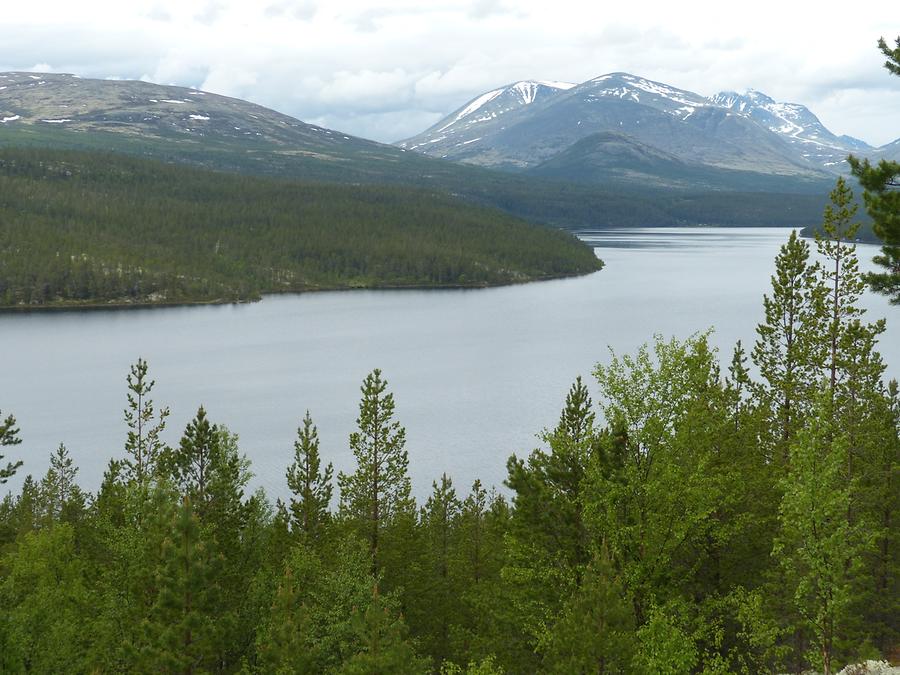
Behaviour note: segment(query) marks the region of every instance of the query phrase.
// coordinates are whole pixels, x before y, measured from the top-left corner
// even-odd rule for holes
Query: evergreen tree
[[[359,650],[337,671],[343,675],[379,675],[383,673],[390,673],[400,675],[423,675],[431,671],[428,661],[417,656],[413,647],[406,637],[406,627],[402,620],[392,615],[390,609],[384,605],[376,584],[373,590],[371,601],[364,611],[357,611],[354,617],[354,627],[359,640]]]
[[[220,451],[219,442],[220,438],[217,427],[209,422],[205,409],[201,405],[196,415],[187,425],[178,447],[173,452],[170,459],[172,476],[185,495],[190,495],[199,512],[204,511],[208,498],[208,489]]]
[[[405,430],[394,418],[395,405],[393,394],[387,392],[387,381],[382,379],[380,370],[376,369],[365,378],[361,390],[362,394],[357,421],[358,430],[350,434],[350,446],[358,464],[354,474],[338,474],[341,514],[356,527],[369,543],[373,575],[377,575],[382,568],[379,548],[384,527],[402,513],[410,513],[412,508],[411,485],[408,473],[408,456],[405,448]]]
[[[314,656],[307,647],[310,637],[309,616],[298,592],[291,568],[288,567],[278,588],[271,610],[270,621],[265,634],[258,642],[259,662],[265,672],[278,675],[309,674],[320,672]]]
[[[542,665],[545,672],[565,674],[574,673],[629,673],[636,645],[634,619],[625,590],[614,572],[605,552],[599,551],[595,559],[585,572],[580,587],[568,598],[555,621],[542,636],[538,647],[543,657]]]
[[[124,460],[123,465],[127,479],[142,482],[155,472],[157,463],[164,450],[164,445],[159,436],[165,428],[165,421],[169,414],[168,408],[163,408],[157,413],[149,396],[156,382],[148,378],[148,363],[139,357],[136,364],[132,365],[126,378],[127,386],[127,406],[124,411],[125,421],[129,429],[126,440],[125,449],[129,457]]]
[[[420,519],[424,534],[425,554],[424,587],[416,594],[421,611],[415,613],[417,633],[423,637],[423,651],[440,663],[452,658],[451,647],[451,633],[454,626],[460,623],[459,588],[453,575],[456,570],[454,564],[457,553],[457,536],[461,505],[451,481],[447,474],[442,474],[440,483],[434,481],[432,494],[422,509]]]
[[[858,302],[864,287],[858,271],[858,264],[855,254],[855,245],[851,243],[860,225],[852,220],[856,211],[856,205],[852,203],[853,195],[841,176],[830,196],[831,203],[826,206],[821,234],[816,233],[816,241],[819,254],[825,261],[821,271],[821,282],[827,294],[822,312],[826,317],[825,324],[828,346],[825,367],[833,396],[838,385],[838,375],[844,371],[842,349],[845,345],[848,331],[858,324],[858,319],[865,311],[858,307]]]
[[[84,509],[86,499],[76,482],[77,470],[64,444],[60,443],[56,451],[51,455],[50,466],[47,473],[41,482],[40,488],[43,516],[49,522],[67,521],[71,522],[77,519]]]
[[[568,392],[557,428],[542,433],[542,438],[549,446],[549,451],[533,450],[526,462],[513,456],[507,461],[508,475],[506,483],[513,491],[513,510],[507,544],[507,558],[503,574],[513,593],[523,632],[533,645],[540,639],[548,624],[552,624],[568,596],[576,592],[584,570],[590,559],[589,543],[583,519],[581,493],[585,472],[594,441],[594,416],[587,388],[579,376]]]
[[[883,244],[880,254],[874,260],[884,271],[868,273],[865,278],[872,290],[888,296],[893,304],[900,304],[900,188],[900,162],[883,160],[874,167],[868,159],[861,160],[851,155],[848,159],[853,175],[857,177],[864,190],[863,196],[867,211],[872,218],[874,231]],[[897,49],[891,49],[882,37],[878,40],[878,46],[887,59],[884,66],[893,75],[900,75],[900,37],[896,39]]]
[[[775,259],[776,273],[772,277],[772,296],[764,295],[765,322],[757,326],[758,337],[752,354],[753,360],[765,382],[758,390],[760,397],[772,410],[778,459],[784,463],[787,458],[787,445],[798,429],[808,411],[809,387],[815,380],[821,358],[822,346],[815,338],[821,334],[821,307],[823,290],[817,283],[818,266],[809,263],[809,247],[794,231]]]
[[[508,533],[509,509],[504,499],[495,492],[489,493],[483,488],[480,481],[476,480],[460,507],[457,531],[458,552],[453,561],[452,577],[458,590],[462,616],[458,625],[452,627],[453,652],[461,662],[464,658],[477,661],[489,659],[512,646],[507,636],[517,630],[507,603],[506,589],[501,578],[501,571],[505,561],[504,540]],[[511,663],[514,658],[503,658]]]
[[[287,485],[291,492],[290,507],[292,528],[295,533],[300,533],[309,543],[320,539],[330,519],[329,509],[332,497],[332,480],[333,468],[330,462],[322,471],[317,430],[307,410],[302,427],[298,428],[297,439],[294,444],[294,461],[287,471]]]
[[[157,574],[158,594],[144,628],[147,642],[138,659],[143,670],[154,672],[190,673],[214,670],[216,663],[215,657],[221,648],[221,632],[216,620],[218,594],[217,569],[220,562],[211,552],[201,536],[200,524],[189,496],[185,496],[176,512],[170,536],[163,544],[162,563]]]
[[[0,448],[17,445],[21,443],[19,436],[19,430],[16,426],[16,421],[13,415],[8,415],[0,424]],[[14,463],[8,462],[5,468],[0,468],[0,485],[5,484],[16,472],[23,464],[22,459]],[[0,462],[4,459],[4,455],[0,454]],[[0,411],[0,419],[2,419],[2,411]]]

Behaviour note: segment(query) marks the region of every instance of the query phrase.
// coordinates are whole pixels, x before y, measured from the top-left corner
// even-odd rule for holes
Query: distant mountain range
[[[559,82],[524,82],[480,95],[405,148],[379,143],[311,124],[246,101],[187,88],[136,81],[83,79],[73,75],[14,72],[0,74],[0,145],[117,152],[224,171],[345,184],[403,185],[428,189],[542,223],[571,228],[615,226],[712,224],[733,225],[804,225],[817,223],[833,175],[792,150],[792,143],[741,112],[735,112],[695,95],[625,75],[608,76],[578,86]]]
[[[851,153],[876,159],[897,157],[900,140],[878,149],[850,136],[835,136],[803,105],[777,102],[760,92],[723,92],[709,97],[618,71],[579,84],[539,81],[522,81],[479,95],[418,136],[397,143],[399,147],[463,163],[590,183],[614,181],[650,181],[675,186],[732,187],[765,183],[768,178],[823,181],[846,169],[846,156]]]

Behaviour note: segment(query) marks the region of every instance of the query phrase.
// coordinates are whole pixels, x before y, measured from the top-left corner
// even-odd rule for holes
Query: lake
[[[242,450],[252,459],[253,487],[263,486],[271,497],[286,495],[284,472],[291,460],[296,429],[307,408],[319,429],[323,457],[341,471],[355,467],[347,439],[355,424],[361,381],[375,367],[381,368],[397,401],[397,417],[405,427],[414,492],[422,499],[442,472],[446,471],[463,494],[475,479],[501,487],[509,454],[524,455],[539,444],[535,434],[555,424],[570,384],[579,374],[589,379],[595,364],[609,360],[609,349],[631,353],[656,332],[681,338],[710,327],[725,364],[737,339],[752,347],[777,249],[787,238],[789,229],[653,228],[581,233],[606,263],[604,270],[585,277],[482,290],[349,291],[268,297],[256,304],[0,315],[0,345],[4,359],[0,382],[0,408],[17,417],[24,444],[6,450],[7,459],[23,458],[26,465],[8,487],[17,490],[25,473],[44,475],[50,453],[62,440],[79,465],[81,486],[95,491],[110,456],[121,456],[126,430],[122,417],[129,365],[144,357],[157,384],[151,398],[172,408],[165,439],[173,445],[201,403],[213,421],[223,423],[240,436]],[[880,346],[893,377],[900,371],[900,309],[867,293],[868,319],[889,318]],[[859,246],[864,269],[877,249]]]

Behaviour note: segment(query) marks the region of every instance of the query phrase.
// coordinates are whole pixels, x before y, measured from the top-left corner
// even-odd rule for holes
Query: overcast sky
[[[0,70],[37,70],[74,73],[86,77],[144,79],[159,83],[189,86],[247,99],[311,122],[380,141],[393,141],[414,135],[481,92],[522,79],[547,79],[580,82],[611,71],[626,71],[709,96],[719,90],[756,88],[779,100],[806,104],[835,134],[850,134],[877,146],[900,137],[900,80],[881,67],[884,59],[874,44],[880,35],[892,42],[900,32],[900,1],[854,2],[833,9],[830,3],[754,0],[750,2],[680,2],[645,0],[619,3],[559,0],[391,0],[367,2],[350,0],[44,0],[37,4],[4,2],[0,15]]]

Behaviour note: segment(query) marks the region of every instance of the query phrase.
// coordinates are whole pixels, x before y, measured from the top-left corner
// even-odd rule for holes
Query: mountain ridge
[[[529,171],[594,133],[617,132],[631,136],[635,141],[690,164],[701,164],[713,169],[798,177],[807,180],[824,180],[846,170],[846,155],[853,153],[876,158],[893,152],[894,143],[876,148],[856,138],[833,135],[805,105],[779,102],[754,89],[745,92],[723,91],[709,97],[624,72],[612,72],[564,89],[546,92],[539,104],[508,106],[496,111],[493,102],[513,97],[513,84],[479,95],[419,135],[398,142],[397,146],[450,160],[512,171]],[[611,170],[602,178],[623,179]],[[474,110],[483,111],[479,118],[471,116]]]
[[[510,172],[442,160],[417,152],[360,138],[307,123],[252,103],[189,88],[135,81],[95,80],[67,74],[0,73],[0,146],[113,152],[227,172],[350,185],[402,185],[439,191],[471,203],[498,208],[510,214],[543,224],[567,228],[714,223],[726,225],[803,225],[817,222],[822,214],[819,199],[828,192],[827,182],[792,178],[767,183],[734,181],[735,174],[694,185],[674,182],[661,174],[662,180],[616,180],[590,184],[532,174],[523,168]],[[568,83],[525,81],[513,84],[519,106],[503,114],[515,117],[520,109],[540,109],[572,90]],[[681,193],[687,190],[692,194],[670,194],[674,184]]]

